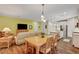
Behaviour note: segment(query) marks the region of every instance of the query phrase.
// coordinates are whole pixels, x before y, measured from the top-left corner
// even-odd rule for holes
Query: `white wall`
[[[56,23],[48,22],[48,34],[50,34],[50,32],[56,32],[57,30],[56,26],[58,25]]]
[[[77,22],[77,19],[75,18],[71,18],[73,19],[68,19],[68,21],[66,22],[60,22],[56,24],[58,24],[57,29],[59,30],[60,29],[60,25],[64,26],[62,27],[65,28],[66,23],[68,26],[68,30],[67,34],[68,32],[68,37],[72,37],[72,33],[75,29],[75,26]],[[63,36],[65,33],[64,31]]]
[[[34,32],[38,32],[38,22],[34,22]]]
[[[72,37],[72,33],[75,29],[75,26],[77,22],[77,19],[75,18],[71,18],[73,19],[69,19],[68,23],[67,21],[68,27],[68,36],[71,37]]]
[[[54,22],[66,19],[70,21],[64,22],[58,22],[57,25],[57,30],[60,31],[60,25],[63,25],[63,28],[67,23],[68,27],[68,36],[71,37],[72,37],[72,32],[74,31],[77,20],[77,18],[71,18],[79,15],[79,11],[75,10],[71,10],[67,12],[66,13],[66,14],[61,13],[57,15],[53,18],[53,21],[56,21]],[[48,27],[52,29],[52,32],[54,28],[52,28],[50,27],[52,26]],[[48,30],[51,31],[50,29]],[[55,27],[54,25],[53,27]],[[57,18],[57,16],[58,16],[58,17]],[[72,19],[69,19],[70,18]]]
[[[65,30],[66,23],[68,26],[68,35],[67,33],[68,37],[72,37],[72,33],[75,29],[75,26],[77,22],[77,18],[70,18],[72,19],[68,19],[67,23],[66,21],[62,22],[59,22],[55,24],[55,23],[48,22],[48,33],[49,35],[51,31],[52,32],[56,31],[60,32],[60,25],[62,25]],[[66,34],[65,33],[64,31],[63,34],[59,34],[62,35]],[[56,25],[56,24],[57,24],[58,25]],[[57,29],[56,27],[57,26]]]
[[[53,29],[53,26],[51,22],[48,22],[48,33],[49,35],[51,31],[52,33]]]
[[[60,34],[60,36],[61,38],[65,36],[66,33],[64,31],[60,31],[60,25],[62,25],[63,29],[64,30],[67,23],[65,22],[59,22],[58,21],[57,26],[58,24],[57,29]]]

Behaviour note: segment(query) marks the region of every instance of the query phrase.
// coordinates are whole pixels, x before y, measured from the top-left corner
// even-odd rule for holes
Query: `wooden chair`
[[[0,38],[0,48],[7,47],[9,48],[13,43],[12,43],[14,39],[14,36],[7,36],[9,37],[4,37]]]
[[[52,53],[56,53],[57,49],[57,47],[58,39],[59,39],[57,35],[53,35],[52,38],[52,46],[51,51]]]
[[[34,47],[32,45],[27,42],[27,53],[30,54],[34,54]]]
[[[38,51],[44,54],[50,53],[51,52],[52,44],[52,38],[51,37],[47,39],[46,44],[44,44],[44,45],[40,47],[40,51]]]

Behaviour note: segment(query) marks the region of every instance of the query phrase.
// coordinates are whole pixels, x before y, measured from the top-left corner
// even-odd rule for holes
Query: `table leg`
[[[27,42],[25,42],[25,53],[27,53],[27,47],[28,49],[27,45]]]
[[[8,43],[8,49],[9,47],[9,41]]]
[[[39,54],[39,47],[36,47],[36,54]]]

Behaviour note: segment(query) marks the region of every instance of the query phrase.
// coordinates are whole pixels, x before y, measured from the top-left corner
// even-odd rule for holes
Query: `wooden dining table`
[[[25,38],[26,41],[33,46],[36,50],[36,54],[39,54],[40,47],[44,44],[45,44],[48,37],[49,36],[45,36],[44,38],[38,36],[34,36],[34,37]],[[28,48],[28,47],[27,46],[27,48]]]

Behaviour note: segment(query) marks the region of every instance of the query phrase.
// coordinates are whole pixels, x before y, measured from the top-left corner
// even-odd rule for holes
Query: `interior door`
[[[63,25],[63,37],[66,38],[68,37],[68,25]]]

